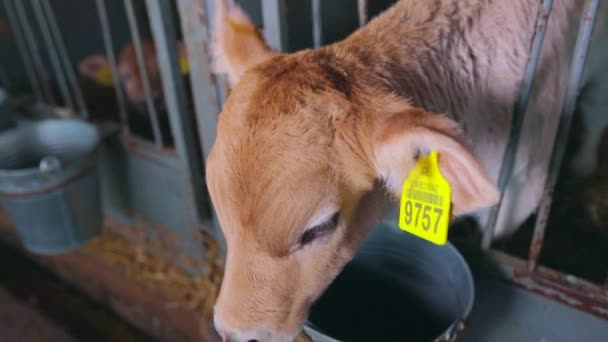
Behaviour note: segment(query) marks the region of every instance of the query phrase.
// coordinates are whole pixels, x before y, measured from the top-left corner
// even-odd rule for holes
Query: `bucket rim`
[[[472,286],[467,286],[470,298],[472,298],[466,303],[464,303],[463,313],[448,326],[445,331],[431,341],[453,341],[461,334],[464,329],[464,323],[466,322],[472,311],[475,300],[475,284],[471,269],[464,257],[452,243],[448,241],[442,248],[447,248],[449,251],[463,267],[463,274],[467,282]],[[305,334],[311,338],[316,342],[345,342],[331,337],[309,320],[307,319],[302,328]],[[381,224],[374,229],[392,229],[389,224]],[[374,252],[367,250],[366,253]]]
[[[95,159],[99,152],[102,141],[100,132],[96,126],[84,120],[75,118],[61,119],[52,118],[31,122],[26,122],[24,127],[14,129],[27,129],[36,130],[49,125],[75,125],[88,130],[92,135],[93,142],[89,151],[77,160],[64,164],[58,174],[50,177],[51,178],[44,179],[43,172],[37,167],[31,167],[12,170],[0,169],[0,177],[8,180],[13,179],[40,178],[44,180],[34,186],[32,185],[33,181],[18,187],[5,189],[0,188],[0,196],[16,196],[42,193],[50,191],[68,182],[81,174],[95,164]]]

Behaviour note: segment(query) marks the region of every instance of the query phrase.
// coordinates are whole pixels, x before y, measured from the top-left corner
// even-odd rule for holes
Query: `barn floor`
[[[152,341],[147,337],[104,308],[93,302],[78,291],[44,270],[35,263],[5,244],[0,244],[0,257],[2,268],[0,275],[0,342],[39,342],[114,341]]]

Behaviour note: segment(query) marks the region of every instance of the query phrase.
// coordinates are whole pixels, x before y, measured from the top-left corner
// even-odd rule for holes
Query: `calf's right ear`
[[[391,194],[398,198],[401,194],[403,183],[414,166],[418,155],[427,153],[434,149],[439,155],[439,168],[444,178],[450,183],[452,195],[453,215],[460,215],[494,205],[498,202],[501,194],[482,166],[464,143],[461,132],[456,123],[447,117],[413,108],[392,115],[379,124],[373,138],[373,144],[374,166],[379,178],[383,180]]]
[[[230,85],[235,85],[246,71],[277,54],[267,45],[262,36],[251,20],[237,4],[232,0],[216,0],[215,29],[213,45],[214,65],[216,72],[227,74]]]

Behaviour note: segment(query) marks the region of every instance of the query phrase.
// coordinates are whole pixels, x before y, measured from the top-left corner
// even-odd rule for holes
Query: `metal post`
[[[576,102],[580,89],[588,50],[598,10],[601,0],[589,0],[586,1],[572,60],[566,94],[549,166],[549,169],[544,190],[535,224],[534,233],[528,261],[528,270],[531,272],[536,269],[549,216],[555,188],[564,158],[569,139],[570,129],[576,106]]]
[[[359,26],[361,27],[367,24],[368,18],[367,14],[368,6],[368,1],[366,0],[357,0],[357,5],[359,22]]]
[[[67,108],[68,108],[75,114],[77,111],[74,105],[74,101],[68,87],[68,83],[61,67],[61,59],[53,43],[53,38],[48,23],[47,23],[42,5],[39,0],[31,0],[32,6],[37,19],[44,42],[49,55],[50,61],[55,74],[56,80],[58,84],[61,95]]]
[[[36,76],[34,64],[25,44],[25,39],[20,27],[15,10],[11,1],[12,0],[4,0],[4,5],[11,30],[14,36],[17,47],[21,56],[26,74],[35,98],[39,102],[43,102],[43,92]]]
[[[321,3],[320,5],[321,0],[311,0],[312,4],[312,13],[313,35],[313,42],[315,48],[319,48],[322,44],[322,24],[321,7]]]
[[[63,39],[57,23],[55,15],[53,10],[49,3],[49,0],[36,0],[42,4],[42,9],[46,17],[47,24],[51,34],[53,36],[57,50],[62,61],[66,77],[72,88],[73,93],[81,114],[86,119],[88,119],[89,115],[82,91],[77,79]]]
[[[104,0],[96,0],[97,10],[99,18],[106,54],[111,71],[115,90],[123,133],[128,134],[129,132],[129,128],[126,108],[125,99],[120,78],[111,34],[110,25],[108,19],[107,11]]]
[[[161,134],[157,112],[153,102],[152,93],[150,86],[150,82],[145,65],[145,61],[142,47],[140,34],[136,18],[132,0],[124,0],[125,7],[128,21],[129,28],[133,42],[137,62],[141,78],[144,88],[146,106],[151,123],[155,142],[159,147],[164,145],[162,134]]]
[[[482,248],[487,249],[490,247],[494,233],[495,226],[501,206],[506,186],[512,175],[519,143],[520,135],[525,115],[528,105],[534,80],[535,73],[539,62],[547,25],[553,6],[553,0],[543,0],[537,16],[530,54],[526,66],[519,95],[514,106],[510,133],[508,143],[505,150],[498,181],[498,185],[501,192],[501,197],[499,203],[491,209],[485,227],[482,240]]]
[[[204,9],[196,6],[194,0],[178,0],[178,8],[181,18],[182,31],[187,48],[190,71],[191,88],[197,90],[192,92],[195,113],[197,118],[199,137],[203,152],[203,160],[207,160],[210,151],[216,137],[217,123],[220,110],[215,89],[211,70],[209,66],[210,58],[205,47],[209,43],[210,37],[204,18],[208,21],[211,16],[204,16]],[[224,252],[225,241],[214,212],[211,208],[212,224],[212,230]]]
[[[286,7],[285,0],[262,0],[262,7],[264,26],[264,34],[266,40],[271,47],[279,51],[286,51],[288,43],[287,20],[286,15],[287,11]]]
[[[203,180],[204,172],[201,159],[197,152],[193,118],[188,111],[183,82],[180,72],[178,59],[175,27],[173,23],[170,2],[160,0],[146,0],[150,24],[157,49],[158,57],[166,103],[169,114],[171,130],[173,134],[177,153],[187,168],[189,185],[192,190],[195,207],[194,211],[198,214],[198,219],[205,216],[204,212],[206,199],[204,191],[205,187]],[[197,40],[191,37],[192,40]]]
[[[46,102],[52,105],[55,105],[54,97],[48,74],[44,65],[36,37],[35,36],[31,25],[27,17],[24,5],[22,1],[16,1],[15,6],[17,18],[21,23],[23,31],[23,35],[25,39],[25,43],[29,46],[29,50],[35,71],[39,78],[42,91]]]

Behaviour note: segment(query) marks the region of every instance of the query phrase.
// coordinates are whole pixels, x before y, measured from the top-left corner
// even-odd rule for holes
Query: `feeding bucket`
[[[23,243],[29,251],[40,254],[59,254],[70,250],[84,243],[99,233],[101,229],[102,215],[97,162],[97,154],[100,137],[95,126],[79,120],[45,120],[21,124],[16,128],[0,133],[0,202],[12,220]]]
[[[344,269],[313,307],[307,324],[303,330],[316,342],[359,341],[381,341],[385,342],[408,341],[454,341],[464,327],[463,323],[471,311],[474,297],[474,286],[471,273],[465,261],[452,245],[436,246],[388,225],[381,225],[374,230],[353,259]]]

